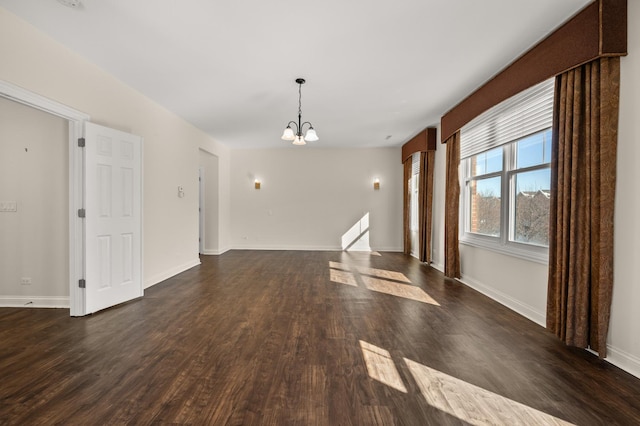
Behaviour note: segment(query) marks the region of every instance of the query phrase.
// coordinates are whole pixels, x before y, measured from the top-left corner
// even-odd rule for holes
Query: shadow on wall
[[[344,233],[341,239],[341,245],[343,250],[348,251],[372,251],[369,242],[369,211],[364,216],[353,225],[348,231]]]

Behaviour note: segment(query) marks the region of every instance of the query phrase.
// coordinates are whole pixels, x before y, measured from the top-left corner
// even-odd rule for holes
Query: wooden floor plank
[[[143,298],[82,318],[68,318],[68,310],[0,308],[0,424],[202,424],[225,425],[322,425],[595,424],[640,424],[640,380],[584,351],[566,347],[543,328],[414,259],[398,253],[367,253],[279,251],[232,251],[220,256],[204,256],[201,265],[146,290]]]

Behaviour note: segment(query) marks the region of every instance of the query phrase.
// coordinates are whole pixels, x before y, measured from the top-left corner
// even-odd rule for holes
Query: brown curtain
[[[403,218],[403,227],[404,249],[404,254],[410,254],[411,250],[410,225],[410,203],[409,184],[409,180],[411,176],[412,166],[411,155],[403,163],[404,167],[403,192],[404,213]]]
[[[557,76],[554,109],[551,192],[551,210],[547,315],[547,327],[569,345],[585,348],[589,346],[602,357],[606,357],[606,345],[613,285],[613,230],[620,71],[619,57],[599,59]]]
[[[429,150],[426,152],[421,152],[420,157],[420,172],[419,195],[419,258],[421,262],[431,263],[432,227],[432,210],[435,151]]]
[[[460,277],[460,260],[458,239],[459,231],[459,208],[460,188],[458,171],[460,161],[459,130],[446,140],[446,173],[445,228],[445,274],[447,277],[454,278]]]

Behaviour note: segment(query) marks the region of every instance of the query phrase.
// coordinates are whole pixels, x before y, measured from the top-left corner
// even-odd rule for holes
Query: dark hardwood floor
[[[640,424],[640,380],[583,351],[566,347],[543,328],[465,286],[410,258],[398,253],[371,254],[331,252],[232,251],[217,257],[202,257],[203,264],[147,290],[144,298],[83,318],[70,318],[66,309],[0,309],[0,424],[32,425],[53,424],[335,425],[562,424],[597,425]]]

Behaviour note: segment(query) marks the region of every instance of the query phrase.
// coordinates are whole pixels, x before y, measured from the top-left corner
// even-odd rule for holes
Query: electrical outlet
[[[32,278],[30,277],[22,277],[20,280],[20,284],[23,285],[31,285],[32,283]]]

